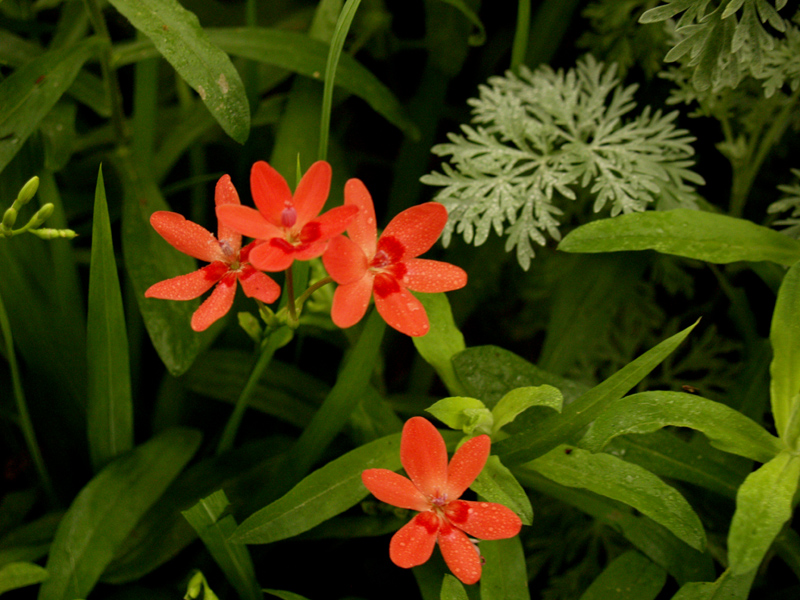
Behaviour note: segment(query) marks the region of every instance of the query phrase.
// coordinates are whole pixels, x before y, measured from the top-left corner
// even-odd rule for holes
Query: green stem
[[[272,331],[268,339],[261,349],[261,353],[236,403],[233,411],[226,425],[216,451],[217,456],[232,449],[238,429],[249,402],[250,398],[264,371],[271,361],[275,352],[291,340],[293,333],[291,329],[285,326]]]
[[[326,277],[311,285],[296,301],[296,305],[300,310],[304,304],[313,293],[317,291],[317,290],[334,281],[331,277]]]
[[[289,319],[289,325],[296,329],[298,324],[298,320],[296,308],[294,289],[294,282],[291,264],[286,271],[286,288],[287,298],[286,296],[287,304],[286,303]]]
[[[512,49],[511,65],[510,67],[512,71],[516,71],[520,65],[525,62],[529,37],[531,10],[531,0],[518,0],[518,13],[515,32]]]
[[[58,500],[42,456],[27,406],[18,365],[14,351],[12,334],[9,319],[0,295],[0,329],[5,340],[6,352],[12,377],[13,389],[20,427],[29,452],[45,492],[53,506],[58,506]]]
[[[122,95],[116,71],[112,64],[112,41],[98,0],[84,0],[93,27],[98,36],[104,40],[105,46],[100,55],[100,61],[103,78],[110,101],[112,113],[112,121],[118,142],[122,143],[129,139],[124,115]]]
[[[797,88],[787,100],[779,114],[772,122],[764,135],[758,141],[754,152],[749,152],[747,157],[743,163],[743,168],[734,170],[729,215],[736,217],[742,217],[746,201],[761,166],[774,145],[779,142],[789,124],[794,111],[800,98],[800,88]]]

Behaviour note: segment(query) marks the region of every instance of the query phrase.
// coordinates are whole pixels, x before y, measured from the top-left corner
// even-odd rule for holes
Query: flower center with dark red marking
[[[300,241],[305,244],[313,243],[322,237],[321,225],[317,222],[312,221],[306,224],[302,229],[300,233]]]
[[[209,281],[218,281],[230,270],[229,265],[221,261],[216,261],[201,269],[203,270],[204,278]]]
[[[373,291],[375,295],[380,298],[385,298],[391,294],[400,292],[401,289],[399,284],[393,276],[385,273],[378,273],[375,277],[373,284]]]
[[[442,523],[438,515],[431,511],[426,511],[418,514],[416,518],[417,522],[425,528],[430,535],[438,531]]]
[[[393,236],[384,236],[379,239],[377,250],[369,266],[380,270],[400,261],[405,252],[405,246]]]

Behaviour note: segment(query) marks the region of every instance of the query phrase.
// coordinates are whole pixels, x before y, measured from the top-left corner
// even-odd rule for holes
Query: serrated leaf
[[[668,529],[679,538],[695,549],[702,550],[706,542],[705,533],[699,518],[681,494],[654,475],[641,467],[624,461],[610,454],[594,454],[575,447],[562,445],[526,464],[528,468],[534,469],[549,479],[566,486],[583,488],[629,505]]]
[[[656,251],[720,264],[738,261],[769,261],[788,266],[800,260],[800,241],[746,220],[708,212],[684,209],[636,213],[592,222],[577,228],[567,235],[559,245],[558,250],[570,252],[608,252],[651,249]]]
[[[766,463],[784,448],[783,443],[755,422],[726,405],[694,395],[680,392],[657,391],[640,393],[621,398],[610,405],[598,416],[582,439],[580,445],[594,452],[602,450],[609,441],[620,435],[649,433],[667,426],[687,427],[703,432],[709,439],[712,445],[718,449]]]
[[[89,38],[78,43],[67,49],[56,49],[37,57],[15,71],[0,83],[0,106],[4,108],[0,112],[0,173],[4,169],[45,116],[74,81],[83,64],[98,50],[100,42],[95,38]]]
[[[660,592],[666,581],[666,572],[659,566],[635,551],[627,551],[612,561],[581,596],[579,600],[653,600]]]
[[[787,272],[779,289],[771,324],[770,337],[773,353],[773,358],[770,368],[771,379],[770,386],[771,405],[777,433],[790,445],[794,445],[797,440],[800,425],[795,414],[800,408],[800,264],[795,264]]]
[[[549,417],[534,427],[529,427],[496,444],[495,451],[508,465],[530,460],[569,440],[592,421],[610,404],[620,398],[636,385],[671,353],[688,335],[696,325],[696,323],[663,341],[637,358],[610,377],[584,394],[565,408],[561,414]]]
[[[39,565],[28,562],[14,562],[4,565],[0,570],[0,594],[13,590],[39,583],[47,579],[48,575],[47,571]]]
[[[760,564],[775,538],[792,514],[792,499],[797,490],[800,479],[800,457],[786,449],[747,477],[737,493],[736,508],[731,524],[728,536],[728,556],[730,569],[733,575],[742,575],[756,569]]]
[[[88,595],[118,548],[135,526],[138,520],[158,498],[196,452],[202,436],[196,431],[188,429],[173,429],[165,432],[113,461],[89,482],[76,497],[61,521],[52,544],[46,567],[50,576],[40,589],[39,600],[72,600]]]
[[[194,14],[182,7],[177,0],[110,0],[111,4],[152,41],[157,49],[187,83],[195,90],[227,134],[242,145],[248,139],[250,127],[250,109],[242,80],[226,53],[212,42]]]
[[[96,185],[92,235],[92,246],[89,279],[87,328],[87,363],[88,367],[87,428],[90,456],[96,473],[116,456],[133,448],[133,416],[127,331],[109,218],[102,169],[100,169]]]
[[[437,294],[416,293],[415,295],[423,305],[428,315],[430,323],[430,329],[425,336],[411,338],[417,351],[435,370],[452,395],[465,395],[464,389],[453,368],[452,358],[466,348],[463,336],[455,323],[447,296],[443,293]]]
[[[486,500],[507,506],[517,514],[525,525],[530,525],[533,521],[533,509],[527,494],[511,472],[500,461],[497,456],[490,456],[480,474],[469,487]]]
[[[563,396],[557,388],[549,385],[522,387],[512,390],[502,397],[492,410],[492,414],[494,418],[493,433],[498,431],[505,425],[514,421],[516,417],[529,408],[535,406],[545,406],[551,408],[557,412],[561,412],[563,404]]]

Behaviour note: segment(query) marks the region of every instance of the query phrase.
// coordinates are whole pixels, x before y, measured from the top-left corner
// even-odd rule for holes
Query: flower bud
[[[43,224],[53,213],[55,208],[52,203],[47,203],[39,209],[29,221],[27,227],[31,229],[37,228]]]
[[[10,230],[14,225],[16,221],[17,215],[17,210],[12,206],[6,210],[3,216],[2,223],[3,229]]]
[[[28,231],[42,239],[49,240],[60,238],[73,239],[79,235],[74,231],[70,229],[59,229],[44,228],[40,229],[33,229]]]
[[[255,316],[248,312],[239,312],[237,316],[238,316],[239,325],[256,344],[260,343],[262,334],[262,329],[260,324]]]
[[[38,176],[34,176],[26,182],[18,194],[17,201],[20,206],[27,204],[35,195],[39,186],[39,180]]]

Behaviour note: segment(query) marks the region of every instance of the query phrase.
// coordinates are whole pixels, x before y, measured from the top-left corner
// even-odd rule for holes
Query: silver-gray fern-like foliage
[[[647,107],[637,116],[628,116],[637,107],[633,98],[636,86],[621,87],[614,65],[605,66],[588,55],[578,61],[576,67],[565,72],[543,66],[532,72],[523,67],[518,75],[510,72],[479,87],[479,97],[468,101],[473,107],[472,125],[461,125],[463,135],[449,134],[450,143],[435,145],[431,151],[440,156],[451,156],[450,163],[442,163],[442,171],[422,176],[422,183],[442,187],[435,199],[446,206],[450,216],[442,238],[447,246],[454,231],[476,246],[486,241],[491,230],[507,236],[506,251],[515,249],[519,263],[526,271],[534,254],[532,243],[546,244],[545,233],[560,241],[559,203],[576,199],[576,191],[583,189],[594,197],[594,213],[609,205],[611,215],[641,211],[657,201],[660,208],[694,207],[696,196],[692,184],[703,184],[702,178],[691,170],[694,138],[674,124],[677,112],[664,115]]]

